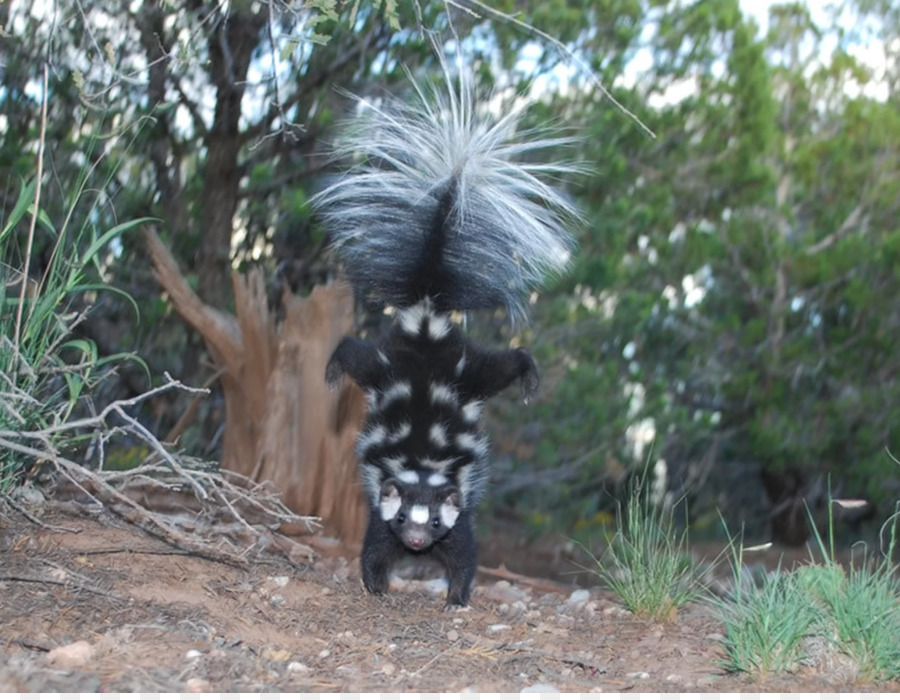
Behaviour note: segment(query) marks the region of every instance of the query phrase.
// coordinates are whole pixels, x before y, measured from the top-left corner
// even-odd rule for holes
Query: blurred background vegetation
[[[47,66],[47,115],[41,207],[52,222],[80,217],[86,228],[102,233],[140,217],[154,217],[194,288],[209,305],[231,308],[230,269],[266,268],[276,304],[280,280],[302,294],[336,274],[306,201],[335,171],[327,156],[335,124],[351,105],[344,92],[376,96],[407,89],[404,67],[419,75],[437,68],[430,33],[452,58],[458,54],[503,101],[525,92],[536,98],[527,120],[561,129],[583,140],[577,154],[591,172],[568,185],[586,213],[573,272],[534,296],[533,327],[514,338],[501,318],[473,319],[472,331],[486,341],[529,344],[543,369],[542,397],[536,406],[518,406],[512,393],[489,415],[497,459],[490,509],[526,522],[535,532],[553,530],[586,535],[611,523],[612,508],[634,474],[646,473],[655,500],[687,503],[696,530],[715,532],[721,511],[729,528],[783,540],[804,539],[805,504],[824,503],[829,493],[871,501],[855,518],[890,515],[900,494],[900,469],[887,450],[900,450],[900,71],[900,4],[886,0],[770,5],[732,0],[557,0],[345,3],[281,0],[5,0],[0,9],[0,222],[15,221],[2,248],[4,289],[15,291],[12,271],[23,269],[29,221],[13,211],[34,176],[40,130],[43,71]],[[140,394],[165,372],[199,387],[216,373],[201,339],[178,318],[154,281],[140,238],[124,233],[107,238],[85,284],[123,289],[125,296],[79,290],[63,303],[75,310],[93,307],[73,331],[102,357],[133,353],[147,364],[130,363],[92,388],[95,405]],[[221,446],[222,402],[214,392],[181,440],[187,452],[214,459]],[[145,404],[139,417],[157,435],[167,434],[191,399],[166,396]],[[56,261],[54,228],[39,222],[28,275],[38,281]],[[604,88],[654,132],[655,138],[604,96]],[[524,22],[559,40],[566,51],[521,26]],[[6,293],[3,314],[13,313],[16,294]],[[81,213],[71,193],[89,192]],[[74,241],[89,247],[100,235],[96,232]]]

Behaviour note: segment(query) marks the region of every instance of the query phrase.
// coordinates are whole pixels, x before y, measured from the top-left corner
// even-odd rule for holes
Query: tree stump
[[[159,283],[169,295],[176,311],[203,337],[219,372],[225,403],[222,468],[262,482],[269,481],[281,492],[284,504],[299,514],[321,516],[327,531],[351,543],[361,539],[367,517],[366,506],[357,478],[355,435],[365,415],[364,394],[347,381],[338,392],[328,390],[324,377],[327,360],[341,338],[351,331],[353,319],[353,292],[345,283],[318,287],[305,299],[285,292],[285,320],[278,325],[268,307],[263,276],[258,269],[246,275],[232,272],[235,307],[234,315],[205,304],[189,287],[170,252],[152,229],[145,229],[145,237]]]

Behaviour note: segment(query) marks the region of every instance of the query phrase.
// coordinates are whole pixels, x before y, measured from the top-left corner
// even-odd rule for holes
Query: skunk
[[[578,214],[569,200],[538,177],[573,172],[572,166],[520,161],[535,151],[568,143],[568,139],[550,138],[519,142],[515,137],[517,111],[498,117],[477,113],[473,93],[462,78],[456,91],[445,71],[448,94],[415,86],[418,99],[415,107],[393,100],[379,107],[363,101],[361,116],[351,124],[337,151],[363,162],[316,196],[312,203],[322,211],[334,251],[356,292],[397,311],[390,333],[376,342],[343,338],[326,365],[326,383],[336,388],[346,373],[368,394],[369,411],[356,443],[362,480],[371,509],[361,560],[363,583],[371,594],[386,592],[390,567],[405,553],[430,553],[445,567],[449,580],[447,607],[466,606],[477,566],[477,548],[473,531],[473,511],[483,496],[488,478],[488,440],[479,427],[484,401],[519,379],[526,404],[538,390],[538,370],[526,349],[486,350],[469,341],[452,319],[452,312],[504,307],[516,325],[527,320],[526,297],[537,284],[566,267],[574,245],[566,227]]]

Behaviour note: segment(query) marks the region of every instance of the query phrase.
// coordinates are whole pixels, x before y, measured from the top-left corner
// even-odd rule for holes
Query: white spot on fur
[[[380,504],[380,513],[383,520],[388,521],[393,519],[401,508],[402,502],[400,495],[394,491],[392,494],[382,497]]]
[[[390,365],[390,362],[387,356],[383,351],[379,350],[378,353],[378,357],[380,362],[385,365],[388,366]]]
[[[409,335],[415,336],[419,335],[423,320],[428,312],[430,307],[430,301],[426,299],[414,306],[398,311],[397,318],[402,330]]]
[[[452,323],[448,315],[432,313],[426,317],[428,330],[428,336],[433,340],[437,341],[443,339],[451,331]]]
[[[408,470],[399,472],[395,477],[400,481],[407,484],[419,484],[419,475],[414,471]]]
[[[470,451],[479,457],[487,453],[489,446],[489,442],[485,436],[479,436],[473,433],[459,433],[456,437],[456,446],[463,450]]]
[[[430,486],[437,487],[442,486],[448,483],[448,479],[443,474],[439,473],[433,473],[428,476],[427,483]]]
[[[382,410],[393,402],[397,400],[410,398],[412,394],[412,388],[410,382],[398,382],[386,390],[381,397],[380,406]]]
[[[411,423],[402,423],[398,428],[388,435],[386,435],[385,442],[388,444],[395,444],[403,440],[411,434]]]
[[[472,424],[477,423],[480,418],[482,413],[483,403],[478,400],[473,400],[462,406],[462,414],[464,422]]]
[[[395,474],[403,470],[406,465],[406,456],[395,456],[393,457],[386,457],[382,459],[382,462],[388,470]]]
[[[448,443],[446,428],[440,424],[433,424],[429,432],[429,438],[433,444],[440,448],[445,447]]]
[[[459,508],[451,503],[443,503],[440,508],[440,518],[444,526],[448,528],[452,528],[457,520],[459,515]]]
[[[371,464],[363,463],[360,467],[364,489],[369,496],[373,505],[378,506],[380,498],[380,493],[382,474],[381,470],[377,467]]]
[[[357,445],[357,452],[361,455],[372,447],[381,445],[385,440],[387,436],[386,428],[382,425],[373,425],[364,433],[360,435]]]
[[[454,463],[456,458],[447,458],[440,460],[436,460],[426,457],[418,460],[421,466],[427,469],[432,470],[438,473],[442,473]]]
[[[369,412],[375,411],[377,407],[378,403],[378,395],[377,391],[373,390],[368,390],[366,394],[367,403]]]
[[[464,352],[460,358],[460,359],[455,367],[455,372],[457,377],[461,376],[463,372],[466,362],[466,357]]]
[[[414,524],[424,525],[430,520],[430,512],[428,507],[423,505],[414,505],[410,511],[410,519]]]
[[[477,441],[477,436],[472,433],[459,433],[456,437],[456,444],[460,449],[474,451]]]
[[[458,405],[458,399],[455,391],[448,385],[435,383],[430,386],[430,396],[432,403],[438,404],[442,403],[454,406]]]

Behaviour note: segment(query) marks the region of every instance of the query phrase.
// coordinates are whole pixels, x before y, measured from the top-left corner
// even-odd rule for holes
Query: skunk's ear
[[[459,491],[456,487],[450,486],[443,492],[443,501],[440,507],[440,519],[443,525],[448,528],[452,528],[459,516],[461,505],[461,495]]]
[[[382,484],[379,508],[382,519],[386,521],[392,520],[397,514],[401,508],[402,502],[398,481],[393,478],[389,478]]]

